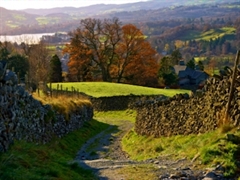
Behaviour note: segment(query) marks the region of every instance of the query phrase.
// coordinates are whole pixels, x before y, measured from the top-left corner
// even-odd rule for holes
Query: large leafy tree
[[[156,52],[145,39],[141,31],[132,24],[128,24],[122,27],[122,33],[123,31],[122,39],[118,46],[117,53],[117,57],[115,65],[115,76],[118,82],[125,81],[132,84],[147,85],[153,86],[151,83],[155,81],[157,76],[158,66],[156,62]],[[150,84],[146,83],[149,82]]]
[[[69,73],[72,75],[76,75],[78,81],[83,80],[85,76],[89,77],[89,74],[95,78],[100,76],[103,81],[114,82],[124,82],[143,85],[150,78],[157,77],[157,72],[158,66],[156,62],[156,52],[144,38],[144,37],[140,30],[133,25],[129,24],[122,27],[121,22],[116,18],[109,20],[86,19],[81,21],[80,27],[70,33],[71,41],[63,51],[70,54],[70,60],[68,64],[69,68]]]
[[[73,68],[70,66],[74,66],[77,64],[81,66],[79,71],[85,68],[83,67],[91,65],[94,69],[100,70],[101,75],[103,81],[107,81],[111,82],[112,78],[110,74],[110,70],[116,56],[115,51],[120,40],[121,34],[121,24],[118,19],[115,18],[111,20],[106,20],[102,21],[98,19],[87,19],[81,20],[80,26],[74,31],[70,33],[71,39],[71,43],[66,47],[64,51],[70,53],[70,59],[71,63],[69,65],[68,63],[70,71]],[[79,61],[74,63],[73,61]]]
[[[56,54],[51,58],[50,62],[50,66],[49,81],[52,82],[62,82],[62,71],[61,62],[58,56]]]

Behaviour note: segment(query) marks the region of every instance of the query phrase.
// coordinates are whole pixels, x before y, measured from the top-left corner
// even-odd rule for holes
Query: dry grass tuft
[[[33,97],[41,102],[43,103],[41,104],[47,104],[51,106],[54,110],[60,113],[65,115],[66,119],[68,120],[69,115],[73,112],[75,112],[84,106],[92,106],[91,102],[86,98],[76,98],[64,96],[58,96],[57,98],[53,97],[52,98],[47,96],[40,96],[40,97],[35,94],[33,94]]]
[[[219,112],[217,113],[218,125],[219,129],[221,133],[226,133],[234,129],[234,127],[231,123],[231,121],[229,117],[225,117],[225,115],[226,109],[224,108]]]

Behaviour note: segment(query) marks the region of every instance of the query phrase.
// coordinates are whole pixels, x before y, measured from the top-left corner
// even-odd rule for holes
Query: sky
[[[45,8],[62,7],[67,7],[65,6],[72,7],[80,7],[87,6],[95,4],[120,4],[136,2],[143,1],[148,1],[146,0],[0,0],[0,7],[1,7],[12,10],[18,10],[30,8],[39,9]]]

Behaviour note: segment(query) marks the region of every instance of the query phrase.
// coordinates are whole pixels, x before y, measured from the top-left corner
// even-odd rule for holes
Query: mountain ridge
[[[150,0],[152,1],[139,2],[135,3],[117,4],[100,4],[83,7],[75,8],[77,7],[60,7],[45,9],[27,9],[19,11],[15,10],[10,10],[0,7],[0,23],[1,21],[0,35],[18,34],[23,32],[28,33],[44,33],[49,31],[53,32],[58,31],[68,31],[76,24],[82,19],[89,18],[99,18],[103,19],[107,18],[118,17],[124,23],[130,23],[151,21],[155,21],[161,18],[167,20],[170,18],[180,18],[181,14],[184,18],[188,18],[191,16],[191,12],[186,15],[182,12],[178,10],[179,15],[175,12],[173,13],[175,7],[186,7],[201,4],[202,1],[191,1],[191,2],[183,0]],[[216,5],[216,3],[232,3],[239,2],[239,0],[214,0],[210,1],[212,5]],[[194,14],[193,18],[197,17],[198,14]],[[208,6],[203,6],[204,9]],[[213,11],[208,13],[213,14]],[[34,12],[36,14],[31,14]]]
[[[102,3],[88,6],[80,7],[74,7],[68,6],[64,7],[60,7],[45,9],[35,9],[35,8],[20,10],[31,14],[43,15],[47,15],[47,13],[51,13],[50,11],[60,12],[64,12],[71,13],[67,11],[69,10],[80,10],[84,11],[81,13],[86,13],[90,10],[94,9],[96,11],[104,10],[105,11],[109,11],[112,9],[118,9],[118,11],[130,11],[156,9],[163,8],[171,6],[179,6],[184,5],[182,6],[191,5],[209,4],[222,3],[227,3],[240,2],[237,0],[214,0],[206,2],[192,1],[191,2],[183,0],[160,0],[162,1],[156,0],[151,0],[147,1],[142,1],[133,3],[117,4],[104,4]]]

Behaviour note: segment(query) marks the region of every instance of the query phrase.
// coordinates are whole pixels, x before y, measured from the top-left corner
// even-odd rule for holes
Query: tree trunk
[[[105,67],[100,68],[102,69],[102,80],[105,82],[112,82],[112,79],[108,70],[105,69]]]

